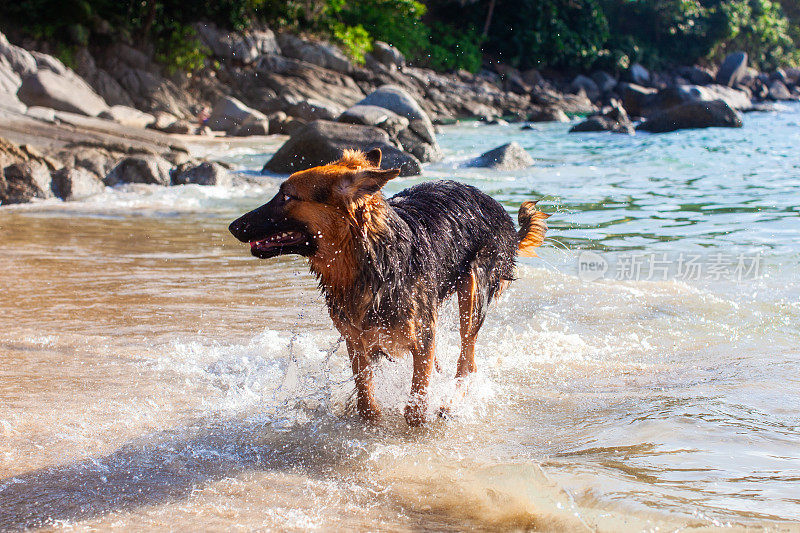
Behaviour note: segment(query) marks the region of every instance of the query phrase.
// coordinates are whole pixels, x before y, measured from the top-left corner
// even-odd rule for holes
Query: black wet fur
[[[363,316],[362,323],[356,325],[362,329],[379,326],[392,327],[410,319],[425,323],[435,321],[436,312],[441,303],[455,292],[458,279],[468,275],[471,268],[475,267],[477,278],[477,308],[478,328],[485,317],[485,312],[503,280],[513,280],[519,238],[512,219],[498,202],[475,187],[452,181],[434,181],[413,186],[387,200],[387,230],[379,234],[368,234],[356,240],[356,262],[360,268],[348,297],[325,294],[332,313],[344,318]]]

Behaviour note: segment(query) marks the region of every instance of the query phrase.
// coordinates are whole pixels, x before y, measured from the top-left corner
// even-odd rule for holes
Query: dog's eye
[[[290,195],[286,194],[285,194],[283,198],[283,201],[286,202],[290,201],[293,198]]]

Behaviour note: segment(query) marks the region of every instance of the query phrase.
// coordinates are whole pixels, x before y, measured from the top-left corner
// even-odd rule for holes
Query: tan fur
[[[536,209],[537,201],[526,201],[520,208],[518,215],[518,219],[520,226],[519,234],[520,238],[519,250],[518,255],[522,257],[537,257],[535,249],[543,244],[547,226],[546,221],[551,215],[543,212]]]

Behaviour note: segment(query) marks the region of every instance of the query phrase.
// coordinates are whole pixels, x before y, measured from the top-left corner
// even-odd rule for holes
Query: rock
[[[390,136],[395,137],[409,126],[409,120],[387,109],[378,106],[358,104],[350,108],[340,115],[337,120],[339,122],[377,127],[387,132]]]
[[[546,107],[533,110],[527,115],[527,120],[531,122],[569,122],[569,118],[563,110],[553,107]]]
[[[405,57],[399,50],[392,45],[381,41],[375,41],[373,44],[373,48],[370,54],[377,62],[387,67],[393,67],[402,68],[405,64]]]
[[[691,102],[679,105],[654,114],[636,129],[656,133],[668,132],[682,129],[688,129],[714,127],[742,127],[742,120],[736,111],[723,100]]]
[[[538,70],[534,69],[530,69],[522,72],[521,75],[523,80],[527,85],[531,87],[535,87],[540,85],[544,82],[544,78]]]
[[[748,55],[742,51],[729,54],[722,63],[716,77],[716,82],[721,85],[732,87],[738,84],[744,77],[747,71]]]
[[[89,85],[76,76],[63,76],[49,70],[43,70],[23,78],[22,83],[17,95],[22,102],[29,106],[40,106],[90,116],[96,116],[109,109],[101,97],[94,92]]]
[[[601,91],[595,81],[588,77],[583,75],[577,75],[570,85],[570,92],[578,94],[582,89],[590,100],[595,100],[600,97]]]
[[[50,71],[60,75],[67,75],[69,69],[58,59],[50,55],[35,51],[31,52],[31,54],[34,58],[36,62],[37,70],[50,70]]]
[[[742,109],[750,107],[751,103],[751,99],[747,93],[729,87],[718,85],[701,86],[687,85],[669,87],[658,92],[657,97],[652,104],[655,108],[653,111],[663,110],[667,108],[689,102],[704,101],[723,100],[731,107],[735,109]]]
[[[280,53],[280,48],[273,32],[266,28],[259,30],[254,30],[246,34],[235,32],[228,32],[221,30],[212,23],[196,23],[194,27],[201,40],[212,52],[216,57],[226,61],[234,61],[249,64],[253,63],[262,55],[266,53]]]
[[[531,91],[531,87],[527,84],[518,70],[510,66],[503,64],[497,64],[495,68],[501,77],[503,89],[508,92],[511,92],[522,95],[526,95]]]
[[[569,131],[570,133],[579,132],[596,132],[607,131],[617,133],[632,134],[636,131],[625,110],[618,102],[613,101],[610,110],[603,114],[590,117],[586,120],[572,127]]]
[[[63,167],[52,174],[52,188],[54,193],[57,197],[67,201],[80,199],[100,193],[104,190],[104,186],[102,182],[95,174],[84,168],[76,167]]]
[[[5,185],[3,195],[0,199],[0,204],[13,204],[30,202],[34,198],[46,199],[53,197],[50,171],[45,164],[35,161],[27,161],[12,164],[4,168],[3,172]]]
[[[209,186],[230,186],[232,183],[232,177],[230,172],[224,167],[218,163],[212,162],[203,162],[199,164],[188,162],[179,166],[171,173],[172,185],[180,185],[193,184]]]
[[[153,184],[167,186],[171,183],[170,173],[171,167],[170,163],[161,157],[154,155],[142,155],[140,156],[130,156],[123,159],[108,173],[103,181],[106,185],[111,186],[127,183],[138,183]]]
[[[396,85],[383,85],[371,93],[356,105],[370,105],[387,109],[409,120],[409,127],[426,141],[432,144],[436,142],[434,127],[428,115],[419,104],[407,91]]]
[[[551,107],[560,109],[567,114],[588,114],[597,112],[598,108],[589,100],[585,94],[569,94],[563,93],[547,88],[540,88],[530,94],[532,104],[544,107]]]
[[[268,135],[270,131],[270,122],[268,118],[248,117],[237,127],[229,132],[229,135],[241,137],[245,136],[264,135]]]
[[[418,160],[411,155],[403,152],[394,147],[388,134],[379,128],[325,121],[314,121],[293,135],[264,166],[263,172],[289,173],[329,163],[340,158],[345,149],[357,149],[365,151],[378,147],[383,153],[381,168],[401,168],[401,176],[417,175],[421,173],[421,166]]]
[[[353,69],[351,62],[339,49],[327,42],[308,42],[294,35],[283,33],[278,36],[278,41],[282,54],[287,57],[296,59],[342,73],[350,73]]]
[[[303,100],[288,106],[283,110],[289,115],[306,121],[321,120],[334,120],[342,113],[343,109],[333,104],[324,102],[317,100],[309,99],[311,100]]]
[[[534,160],[520,145],[515,142],[511,142],[486,152],[477,158],[471,161],[467,166],[490,168],[498,170],[516,170],[530,167],[534,164]]]
[[[120,124],[131,127],[140,128],[145,128],[156,120],[152,114],[145,113],[131,107],[120,105],[114,105],[107,110],[102,112],[98,116],[105,119],[112,120]]]
[[[649,71],[639,63],[635,63],[629,68],[628,75],[632,83],[642,86],[647,86],[650,84],[651,78]]]
[[[289,136],[293,135],[301,130],[307,126],[308,122],[292,117],[288,117],[286,121],[282,125],[282,134],[289,135]]]
[[[178,117],[170,113],[163,111],[158,111],[153,114],[154,118],[152,122],[145,127],[161,131],[178,121]]]
[[[619,86],[623,105],[630,115],[640,117],[645,115],[646,110],[656,102],[658,90],[629,83],[624,83]]]
[[[778,80],[773,80],[769,85],[769,97],[774,100],[789,100],[793,99],[792,95],[788,88],[787,88],[785,84]]]
[[[6,57],[0,55],[0,100],[7,101],[11,99],[18,101],[16,94],[22,82],[20,77],[14,70]]]
[[[714,83],[714,76],[707,69],[694,65],[695,66],[681,67],[676,71],[679,75],[687,80],[690,84],[697,85],[709,85]]]
[[[0,58],[5,58],[6,62],[10,65],[11,69],[21,77],[29,76],[36,73],[38,69],[34,56],[26,50],[20,47],[10,44],[5,35],[0,31]]]
[[[92,173],[100,180],[107,175],[110,170],[115,166],[117,157],[111,155],[108,151],[101,148],[79,148],[69,147],[69,153],[71,157],[71,164],[65,166],[73,166],[87,170]]]
[[[208,121],[208,125],[212,130],[229,132],[232,131],[247,120],[266,120],[266,116],[262,113],[247,106],[235,98],[229,96],[225,96],[216,103],[212,111]]]
[[[591,75],[591,79],[595,82],[601,93],[607,93],[612,91],[616,88],[617,84],[617,80],[612,76],[608,73],[603,71],[598,71]]]
[[[198,133],[198,126],[186,120],[179,119],[165,127],[160,129],[160,131],[170,134],[179,134],[186,135]]]
[[[404,135],[397,135],[404,149],[418,157],[422,162],[441,160],[441,152],[436,140],[434,127],[429,117],[419,104],[408,92],[396,85],[383,85],[371,93],[357,104],[381,107],[409,120],[409,126]]]
[[[749,108],[741,110],[743,113],[764,112],[773,112],[786,111],[785,106],[779,105],[772,103],[756,103]]]
[[[36,106],[28,107],[24,114],[32,118],[46,122],[54,123],[56,118],[55,115],[56,111],[50,108]]]

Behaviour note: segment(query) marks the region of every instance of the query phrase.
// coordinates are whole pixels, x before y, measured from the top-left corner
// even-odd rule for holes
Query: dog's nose
[[[228,228],[231,234],[239,240],[243,242],[247,242],[250,240],[249,238],[252,228],[248,221],[244,220],[244,217],[241,217],[230,224]]]

